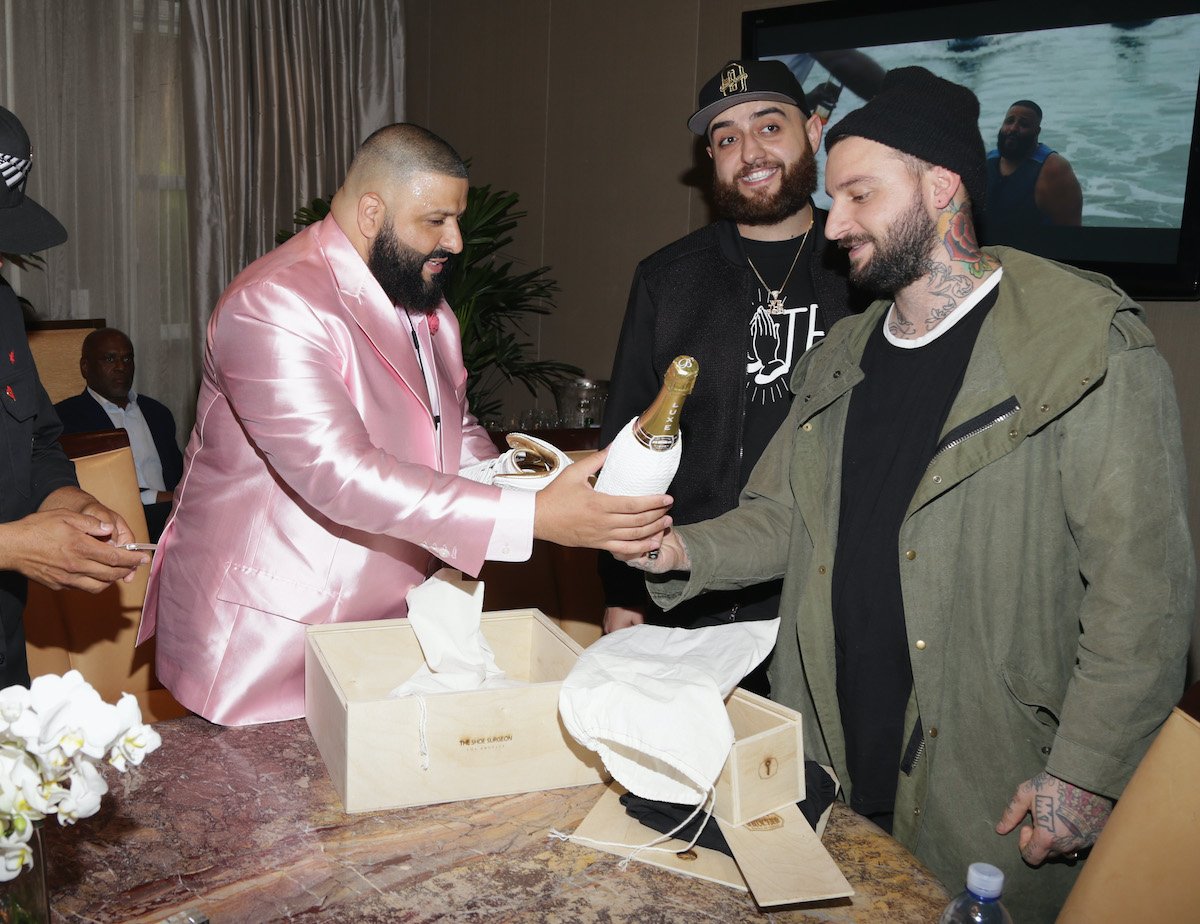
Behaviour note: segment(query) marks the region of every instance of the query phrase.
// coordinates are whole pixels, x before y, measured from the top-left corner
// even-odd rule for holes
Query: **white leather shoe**
[[[510,433],[505,437],[510,449],[495,458],[468,466],[459,472],[460,476],[486,484],[535,491],[540,490],[552,482],[571,461],[565,453],[546,441],[521,433]]]

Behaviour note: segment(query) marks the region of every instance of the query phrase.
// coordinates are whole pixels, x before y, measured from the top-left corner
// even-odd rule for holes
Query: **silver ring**
[[[656,560],[659,556],[659,550],[653,550],[647,553],[647,558],[650,560]]]

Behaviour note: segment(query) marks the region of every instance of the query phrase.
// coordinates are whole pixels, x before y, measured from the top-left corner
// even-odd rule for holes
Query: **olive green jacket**
[[[1193,613],[1194,559],[1187,523],[1185,477],[1178,410],[1170,373],[1132,301],[1108,280],[1016,251],[995,248],[1004,269],[996,304],[983,325],[941,442],[906,512],[897,549],[914,686],[906,723],[924,727],[923,752],[909,773],[900,772],[894,834],[956,892],[971,861],[993,861],[1009,874],[1005,897],[1018,921],[1051,919],[1075,875],[1060,863],[1032,870],[1019,861],[1015,833],[1003,839],[992,830],[1018,785],[1043,770],[1094,792],[1116,798],[1181,692]],[[759,463],[736,509],[707,523],[678,528],[694,565],[690,574],[650,579],[652,594],[664,607],[708,589],[727,588],[783,576],[782,625],[771,673],[773,697],[803,713],[807,756],[830,762],[848,780],[836,689],[831,583],[839,509],[843,433],[852,390],[863,378],[858,359],[890,303],[877,301],[864,314],[841,321],[793,372],[794,409]]]

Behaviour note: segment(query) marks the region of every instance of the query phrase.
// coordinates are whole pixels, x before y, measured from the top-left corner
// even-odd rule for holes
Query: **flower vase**
[[[43,839],[42,822],[34,823],[34,829],[27,846],[32,856],[33,864],[12,880],[0,882],[0,924],[50,924],[50,910]]]

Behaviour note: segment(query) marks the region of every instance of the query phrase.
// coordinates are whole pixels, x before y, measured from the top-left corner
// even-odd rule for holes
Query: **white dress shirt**
[[[130,388],[127,406],[123,408],[100,395],[89,387],[86,391],[103,407],[114,427],[126,430],[134,459],[139,488],[143,505],[154,504],[157,500],[158,492],[166,490],[161,461],[150,430],[137,402],[137,392]]]

